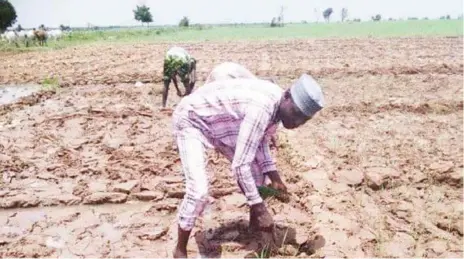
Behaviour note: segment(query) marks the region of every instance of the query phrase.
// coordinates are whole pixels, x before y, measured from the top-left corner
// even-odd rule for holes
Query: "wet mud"
[[[293,131],[279,129],[278,146],[273,152],[291,195],[287,204],[273,198],[266,201],[277,225],[275,240],[277,250],[274,257],[463,257],[463,251],[463,163],[462,38],[404,38],[383,40],[316,40],[267,43],[199,43],[185,46],[199,60],[200,80],[217,63],[228,60],[242,63],[259,75],[272,75],[284,89],[302,72],[314,73],[323,86],[328,106],[303,128]],[[0,63],[4,72],[0,78],[1,84],[38,82],[52,73],[60,76],[60,91],[39,92],[0,107],[0,257],[171,257],[176,239],[176,210],[184,194],[184,184],[178,155],[170,132],[171,120],[169,109],[160,110],[162,85],[159,81],[163,53],[168,44],[139,44],[71,48],[45,53],[24,53],[0,57]],[[262,246],[261,240],[248,230],[248,209],[224,159],[212,152],[208,155],[212,201],[211,211],[198,221],[188,248],[190,257],[243,257]],[[168,103],[172,108],[179,99],[172,88]]]
[[[10,104],[17,101],[19,99],[23,97],[26,97],[38,92],[42,89],[40,85],[31,84],[27,84],[25,85],[0,85],[0,105]]]

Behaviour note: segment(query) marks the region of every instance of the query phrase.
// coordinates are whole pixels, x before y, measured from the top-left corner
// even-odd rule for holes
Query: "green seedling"
[[[252,258],[256,259],[265,258],[270,258],[271,254],[271,250],[268,247],[268,245],[265,245],[265,246],[257,251],[253,252],[250,253],[245,256],[245,258]]]
[[[55,91],[55,92],[60,88],[59,79],[56,77],[46,77],[42,82],[42,86],[44,90],[49,91]]]
[[[266,198],[277,196],[279,193],[279,191],[271,187],[267,186],[259,186],[258,189],[260,196],[264,199],[268,199]]]
[[[277,190],[269,186],[259,186],[258,189],[260,196],[265,200],[271,197],[274,197],[280,201],[285,203],[289,202],[290,198],[289,194],[288,193]]]

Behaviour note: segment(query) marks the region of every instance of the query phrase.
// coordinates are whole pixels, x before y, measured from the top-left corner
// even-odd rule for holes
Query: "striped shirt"
[[[228,147],[235,151],[231,160],[232,164],[232,169],[244,191],[250,205],[262,202],[252,175],[252,164],[257,158],[261,173],[277,170],[269,148],[269,140],[276,132],[278,122],[276,115],[283,91],[280,87],[266,80],[252,79],[225,79],[206,84],[181,100],[173,113],[174,135],[181,134],[188,134],[190,129],[196,129],[189,132],[202,132],[194,136],[204,143],[206,147],[215,148]]]

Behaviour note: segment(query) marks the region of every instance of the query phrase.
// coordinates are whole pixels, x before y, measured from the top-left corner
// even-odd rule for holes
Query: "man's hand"
[[[271,183],[271,187],[281,192],[286,193],[287,193],[287,188],[283,182],[281,181],[275,181],[274,183],[274,181]]]
[[[270,148],[276,148],[274,149],[278,150],[278,146],[277,141],[275,136],[272,136],[270,140]]]
[[[271,181],[271,187],[279,191],[285,192],[285,193],[287,192],[287,188],[281,179],[279,173],[276,171],[270,171],[272,172],[268,172],[267,174]]]
[[[274,224],[272,216],[270,214],[264,204],[265,203],[257,203],[259,204],[252,205],[250,209],[250,229],[253,231],[259,231],[272,232]]]
[[[279,192],[276,196],[277,199],[285,203],[289,203],[291,196],[288,192],[286,186],[281,179],[277,171],[273,171],[267,173],[271,181],[270,187],[271,187]]]

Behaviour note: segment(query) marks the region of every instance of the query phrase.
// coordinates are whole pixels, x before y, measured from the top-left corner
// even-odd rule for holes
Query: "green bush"
[[[185,16],[180,20],[179,25],[179,27],[189,27],[189,18]]]

